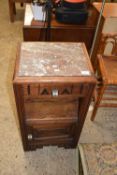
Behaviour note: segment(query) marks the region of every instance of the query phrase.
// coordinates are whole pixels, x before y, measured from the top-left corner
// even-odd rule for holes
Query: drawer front
[[[59,98],[63,97],[64,98],[73,96],[77,96],[81,97],[85,96],[85,94],[87,91],[88,89],[86,88],[90,86],[87,84],[80,84],[82,83],[76,84],[63,84],[65,83],[57,84],[58,83],[54,84],[48,84],[44,83],[42,84],[38,84],[34,83],[36,84],[27,84],[22,86],[23,90],[24,98],[24,100],[39,98]]]

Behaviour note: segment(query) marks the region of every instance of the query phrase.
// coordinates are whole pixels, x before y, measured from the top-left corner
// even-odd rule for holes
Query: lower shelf
[[[47,145],[55,145],[67,147],[65,146],[68,145],[68,147],[72,147],[70,146],[73,145],[74,137],[75,127],[77,122],[74,123],[67,123],[51,124],[47,124],[40,126],[42,125],[33,124],[33,126],[28,125],[26,126],[27,136],[26,141],[27,139],[27,145],[31,148],[41,147]]]

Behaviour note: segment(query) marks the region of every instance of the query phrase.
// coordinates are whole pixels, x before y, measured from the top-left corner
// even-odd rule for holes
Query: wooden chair
[[[117,33],[113,33],[115,34],[103,34],[101,40],[101,42],[99,48],[99,53],[97,57],[97,61],[98,63],[96,73],[98,82],[96,91],[97,93],[97,98],[95,98],[94,103],[94,107],[93,112],[91,118],[92,122],[94,120],[98,107],[117,107]]]
[[[14,16],[16,13],[16,8],[15,3],[20,3],[22,7],[23,5],[23,3],[30,3],[33,1],[31,0],[8,0],[9,4],[9,8],[10,20],[12,22],[14,22]]]

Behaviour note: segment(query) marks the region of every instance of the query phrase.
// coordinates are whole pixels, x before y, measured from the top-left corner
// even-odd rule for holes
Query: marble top
[[[89,67],[89,66],[86,55],[82,46],[82,43],[74,43],[54,42],[23,42],[21,45],[19,66],[18,75],[19,76],[46,76],[90,76],[91,74]]]
[[[33,15],[32,11],[31,6],[30,4],[26,4],[25,10],[24,21],[24,26],[30,26],[31,24],[32,18],[33,20]]]

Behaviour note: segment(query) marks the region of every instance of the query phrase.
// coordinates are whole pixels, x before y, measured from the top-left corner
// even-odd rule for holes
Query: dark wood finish
[[[41,76],[43,77],[20,76],[18,75],[19,71],[20,57],[22,52],[21,47],[18,51],[18,53],[13,81],[13,84],[16,101],[21,132],[24,149],[25,151],[34,149],[42,147],[44,145],[54,145],[63,146],[67,148],[72,147],[76,147],[79,139],[80,135],[86,116],[91,99],[92,95],[96,82],[87,52],[83,44],[82,45],[86,58],[86,63],[88,64],[88,68],[91,72],[91,76],[57,76],[49,77]],[[52,89],[57,89],[59,93],[58,96],[52,96]]]
[[[96,118],[95,117],[98,107],[117,107],[117,33],[113,34],[103,34],[102,37],[99,50],[99,54],[101,54],[102,55],[98,55],[98,65],[96,71],[97,76],[98,78],[97,93],[97,97],[95,100],[94,108],[93,111],[91,119],[92,121]],[[109,53],[105,55],[105,51],[108,51],[109,49]]]
[[[94,35],[96,27],[99,14],[99,13],[93,5],[90,5],[89,10],[89,15],[87,20],[85,24],[80,25],[76,25],[64,24],[57,22],[57,20],[55,18],[54,14],[53,14],[51,22],[51,36],[50,41],[60,41],[79,42],[84,42],[87,48],[88,52],[89,52],[91,48]],[[31,23],[31,25],[25,25],[24,23],[23,29],[23,33],[24,41],[46,41],[45,36],[47,28],[46,24],[42,22],[38,22],[33,20]],[[101,23],[99,33],[96,44],[98,44],[98,40],[100,39],[100,33],[101,33],[104,21],[104,19],[102,16]],[[96,52],[96,47],[94,52]]]
[[[23,5],[23,3],[31,3],[31,0],[8,0],[9,4],[9,9],[10,21],[13,22],[14,22],[14,16],[16,13],[16,8],[15,3],[20,3],[22,7]]]

